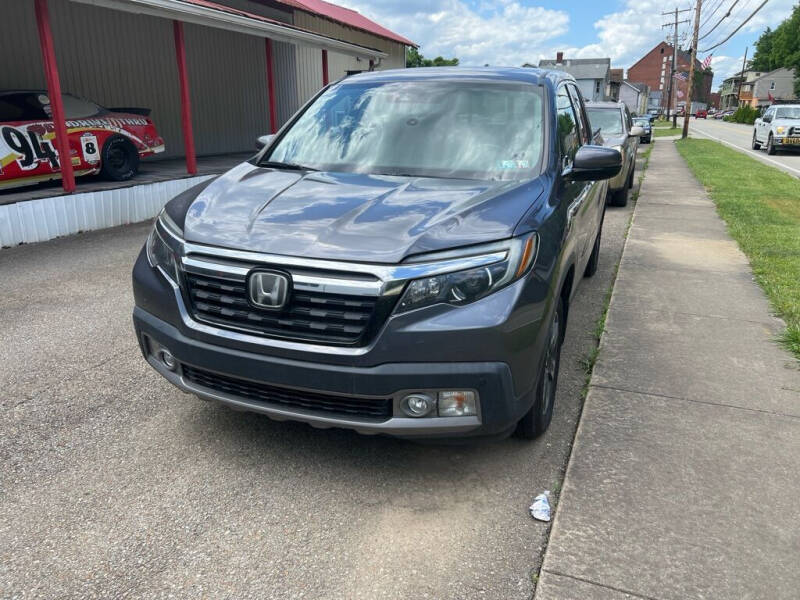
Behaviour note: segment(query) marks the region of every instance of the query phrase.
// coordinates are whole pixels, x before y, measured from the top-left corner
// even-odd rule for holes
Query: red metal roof
[[[409,45],[418,46],[414,43],[386,29],[364,17],[357,12],[342,7],[318,0],[290,0],[279,0],[279,3],[294,8],[331,19],[346,25],[363,30],[378,36],[390,39]],[[331,37],[313,31],[257,14],[214,2],[210,0],[179,0],[179,1],[232,14],[305,32],[314,33],[322,37]]]
[[[357,11],[321,0],[278,0],[280,2],[319,16],[325,17],[351,27],[357,28],[372,34],[411,46],[418,47],[416,43],[387,29],[362,15]]]

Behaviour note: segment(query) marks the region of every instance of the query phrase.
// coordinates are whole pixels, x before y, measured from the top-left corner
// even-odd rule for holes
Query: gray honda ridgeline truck
[[[413,438],[500,435],[514,431],[529,439],[547,430],[553,412],[561,345],[572,299],[582,277],[592,275],[597,267],[608,179],[620,172],[621,154],[594,139],[578,86],[569,74],[533,69],[428,68],[358,74],[325,87],[274,136],[259,139],[263,148],[250,160],[173,198],[160,214],[133,271],[135,331],[145,358],[161,375],[185,392],[278,419],[303,421],[317,427],[341,427]]]

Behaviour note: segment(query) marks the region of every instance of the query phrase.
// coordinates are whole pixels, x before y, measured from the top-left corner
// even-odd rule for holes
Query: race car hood
[[[210,183],[188,205],[183,222],[185,240],[190,242],[273,254],[365,262],[398,263],[409,255],[507,238],[535,199],[541,195],[544,186],[537,178],[523,183],[387,176],[346,173],[290,171],[265,168],[243,163]]]

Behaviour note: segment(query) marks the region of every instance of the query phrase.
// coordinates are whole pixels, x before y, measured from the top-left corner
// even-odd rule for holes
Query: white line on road
[[[753,150],[747,149],[722,139],[708,134],[693,127],[692,126],[692,131],[729,146],[741,152],[753,155],[755,157],[759,160],[771,163],[783,170],[788,170],[800,177],[800,170],[786,165],[785,164],[769,158]]]

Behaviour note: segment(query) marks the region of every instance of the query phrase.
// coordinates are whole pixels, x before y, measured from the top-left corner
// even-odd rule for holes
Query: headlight
[[[146,251],[149,264],[154,268],[160,267],[166,275],[177,282],[177,267],[175,257],[172,251],[162,238],[155,225],[147,240],[146,247]]]
[[[410,281],[396,311],[400,313],[440,303],[463,305],[478,300],[520,278],[527,273],[535,261],[538,243],[538,238],[536,233],[511,240],[505,259],[489,265]]]
[[[782,126],[778,126],[777,128],[776,126],[776,133],[778,134],[782,134],[785,132],[786,128],[787,127]]]

